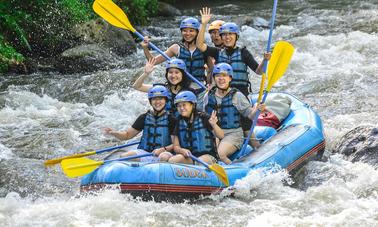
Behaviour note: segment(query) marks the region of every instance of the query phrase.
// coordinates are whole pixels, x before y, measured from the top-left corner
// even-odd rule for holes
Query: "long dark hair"
[[[189,88],[190,84],[190,80],[186,74],[182,69],[179,69],[179,70],[182,74],[182,78],[181,82],[177,83],[183,88],[181,89],[185,89]],[[166,83],[168,87],[174,86],[176,85],[171,84],[168,79],[168,70],[170,69],[167,69],[165,75],[165,77],[167,81]]]

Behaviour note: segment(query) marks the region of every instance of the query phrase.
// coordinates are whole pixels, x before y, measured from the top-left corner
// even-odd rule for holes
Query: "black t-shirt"
[[[147,113],[143,113],[145,114],[141,114],[135,121],[132,126],[132,128],[137,129],[135,130],[142,131],[144,129],[145,121],[145,120]],[[170,113],[168,116],[168,123],[169,131],[170,135],[173,135],[175,127],[176,120]]]
[[[241,49],[241,54],[242,60],[249,68],[255,72],[259,64],[256,61],[250,52],[244,47],[242,48]],[[206,51],[203,52],[205,55],[213,57],[216,61],[218,59],[221,49],[214,47],[207,46],[207,47]],[[238,47],[230,51],[226,50],[227,55],[232,55],[232,53],[238,49]]]
[[[213,129],[209,122],[210,117],[211,116],[206,113],[202,112],[196,112],[197,116],[201,117],[205,128],[211,131],[213,130]],[[179,134],[179,120],[177,120],[177,122],[173,135],[178,136]],[[187,121],[188,125],[190,125],[189,120],[190,119],[183,118]]]

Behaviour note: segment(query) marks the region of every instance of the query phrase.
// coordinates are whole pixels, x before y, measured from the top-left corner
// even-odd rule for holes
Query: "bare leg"
[[[137,155],[136,151],[127,151],[126,153],[122,154],[121,155],[122,159],[124,157],[127,157]],[[138,162],[141,160],[139,158],[128,160],[130,161],[134,161]]]
[[[168,162],[173,163],[178,163],[193,164],[193,162],[191,158],[187,158],[185,157],[181,154],[178,154],[174,156],[170,158],[169,158]]]
[[[159,160],[162,162],[167,162],[172,156],[173,158],[173,154],[169,152],[164,152],[159,155]]]
[[[237,149],[235,146],[230,143],[221,141],[217,149],[218,149],[218,154],[220,159],[226,164],[230,164],[231,162],[231,161],[228,157],[232,155]]]
[[[260,146],[260,142],[257,140],[256,139],[255,135],[253,132],[252,135],[249,141],[248,142],[252,147],[256,149],[257,148]],[[244,136],[247,137],[249,133],[249,131],[244,131]]]
[[[206,154],[201,156],[198,158],[205,162],[209,164],[211,164],[215,163],[216,160],[213,156]]]

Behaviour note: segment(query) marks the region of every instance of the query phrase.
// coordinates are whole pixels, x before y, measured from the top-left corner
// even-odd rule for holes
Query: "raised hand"
[[[206,7],[204,7],[204,9],[203,7],[201,11],[200,9],[201,21],[202,22],[200,23],[205,24],[209,23],[210,20],[212,15],[211,15],[210,11],[211,12],[210,8]]]
[[[106,128],[103,129],[103,130],[105,134],[111,134],[113,131],[113,129],[108,127]]]
[[[156,59],[155,58],[151,58],[146,64],[144,68],[144,72],[147,74],[149,74],[154,70],[154,66],[156,62]]]
[[[143,41],[140,43],[143,48],[148,48],[149,42],[149,37],[147,36],[145,36]]]
[[[271,57],[271,53],[269,52],[265,52],[264,55],[264,60],[265,60],[269,61]]]
[[[210,125],[212,125],[213,126],[217,124],[218,120],[217,116],[217,112],[214,110],[212,113],[210,119],[209,117],[209,121]]]

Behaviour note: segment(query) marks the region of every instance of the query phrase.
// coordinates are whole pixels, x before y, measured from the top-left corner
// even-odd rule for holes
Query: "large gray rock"
[[[172,16],[181,16],[182,14],[180,10],[167,3],[161,2],[159,2],[157,14],[159,16],[167,16],[165,17]]]
[[[373,126],[359,126],[346,133],[340,140],[332,151],[334,153],[340,153],[346,156],[350,161],[354,162],[359,161],[367,163],[378,167],[378,128]]]
[[[66,50],[58,57],[54,63],[54,66],[62,73],[73,73],[88,72],[125,66],[125,62],[122,58],[136,52],[136,45],[133,38],[128,30],[118,28],[111,25],[101,19],[97,19],[88,22],[76,27],[75,32],[77,37],[82,40],[82,44]]]
[[[79,26],[75,30],[78,38],[82,39],[84,43],[91,44],[98,44],[103,47],[108,48],[113,52],[120,56],[126,56],[135,52],[137,48],[133,38],[128,30],[123,29],[115,27],[107,23],[103,19],[99,18],[85,23]]]
[[[60,72],[65,73],[71,73],[90,72],[102,69],[114,68],[121,62],[118,56],[111,53],[109,49],[102,47],[97,44],[85,44],[67,50],[62,53],[59,59],[55,64],[55,66]]]

